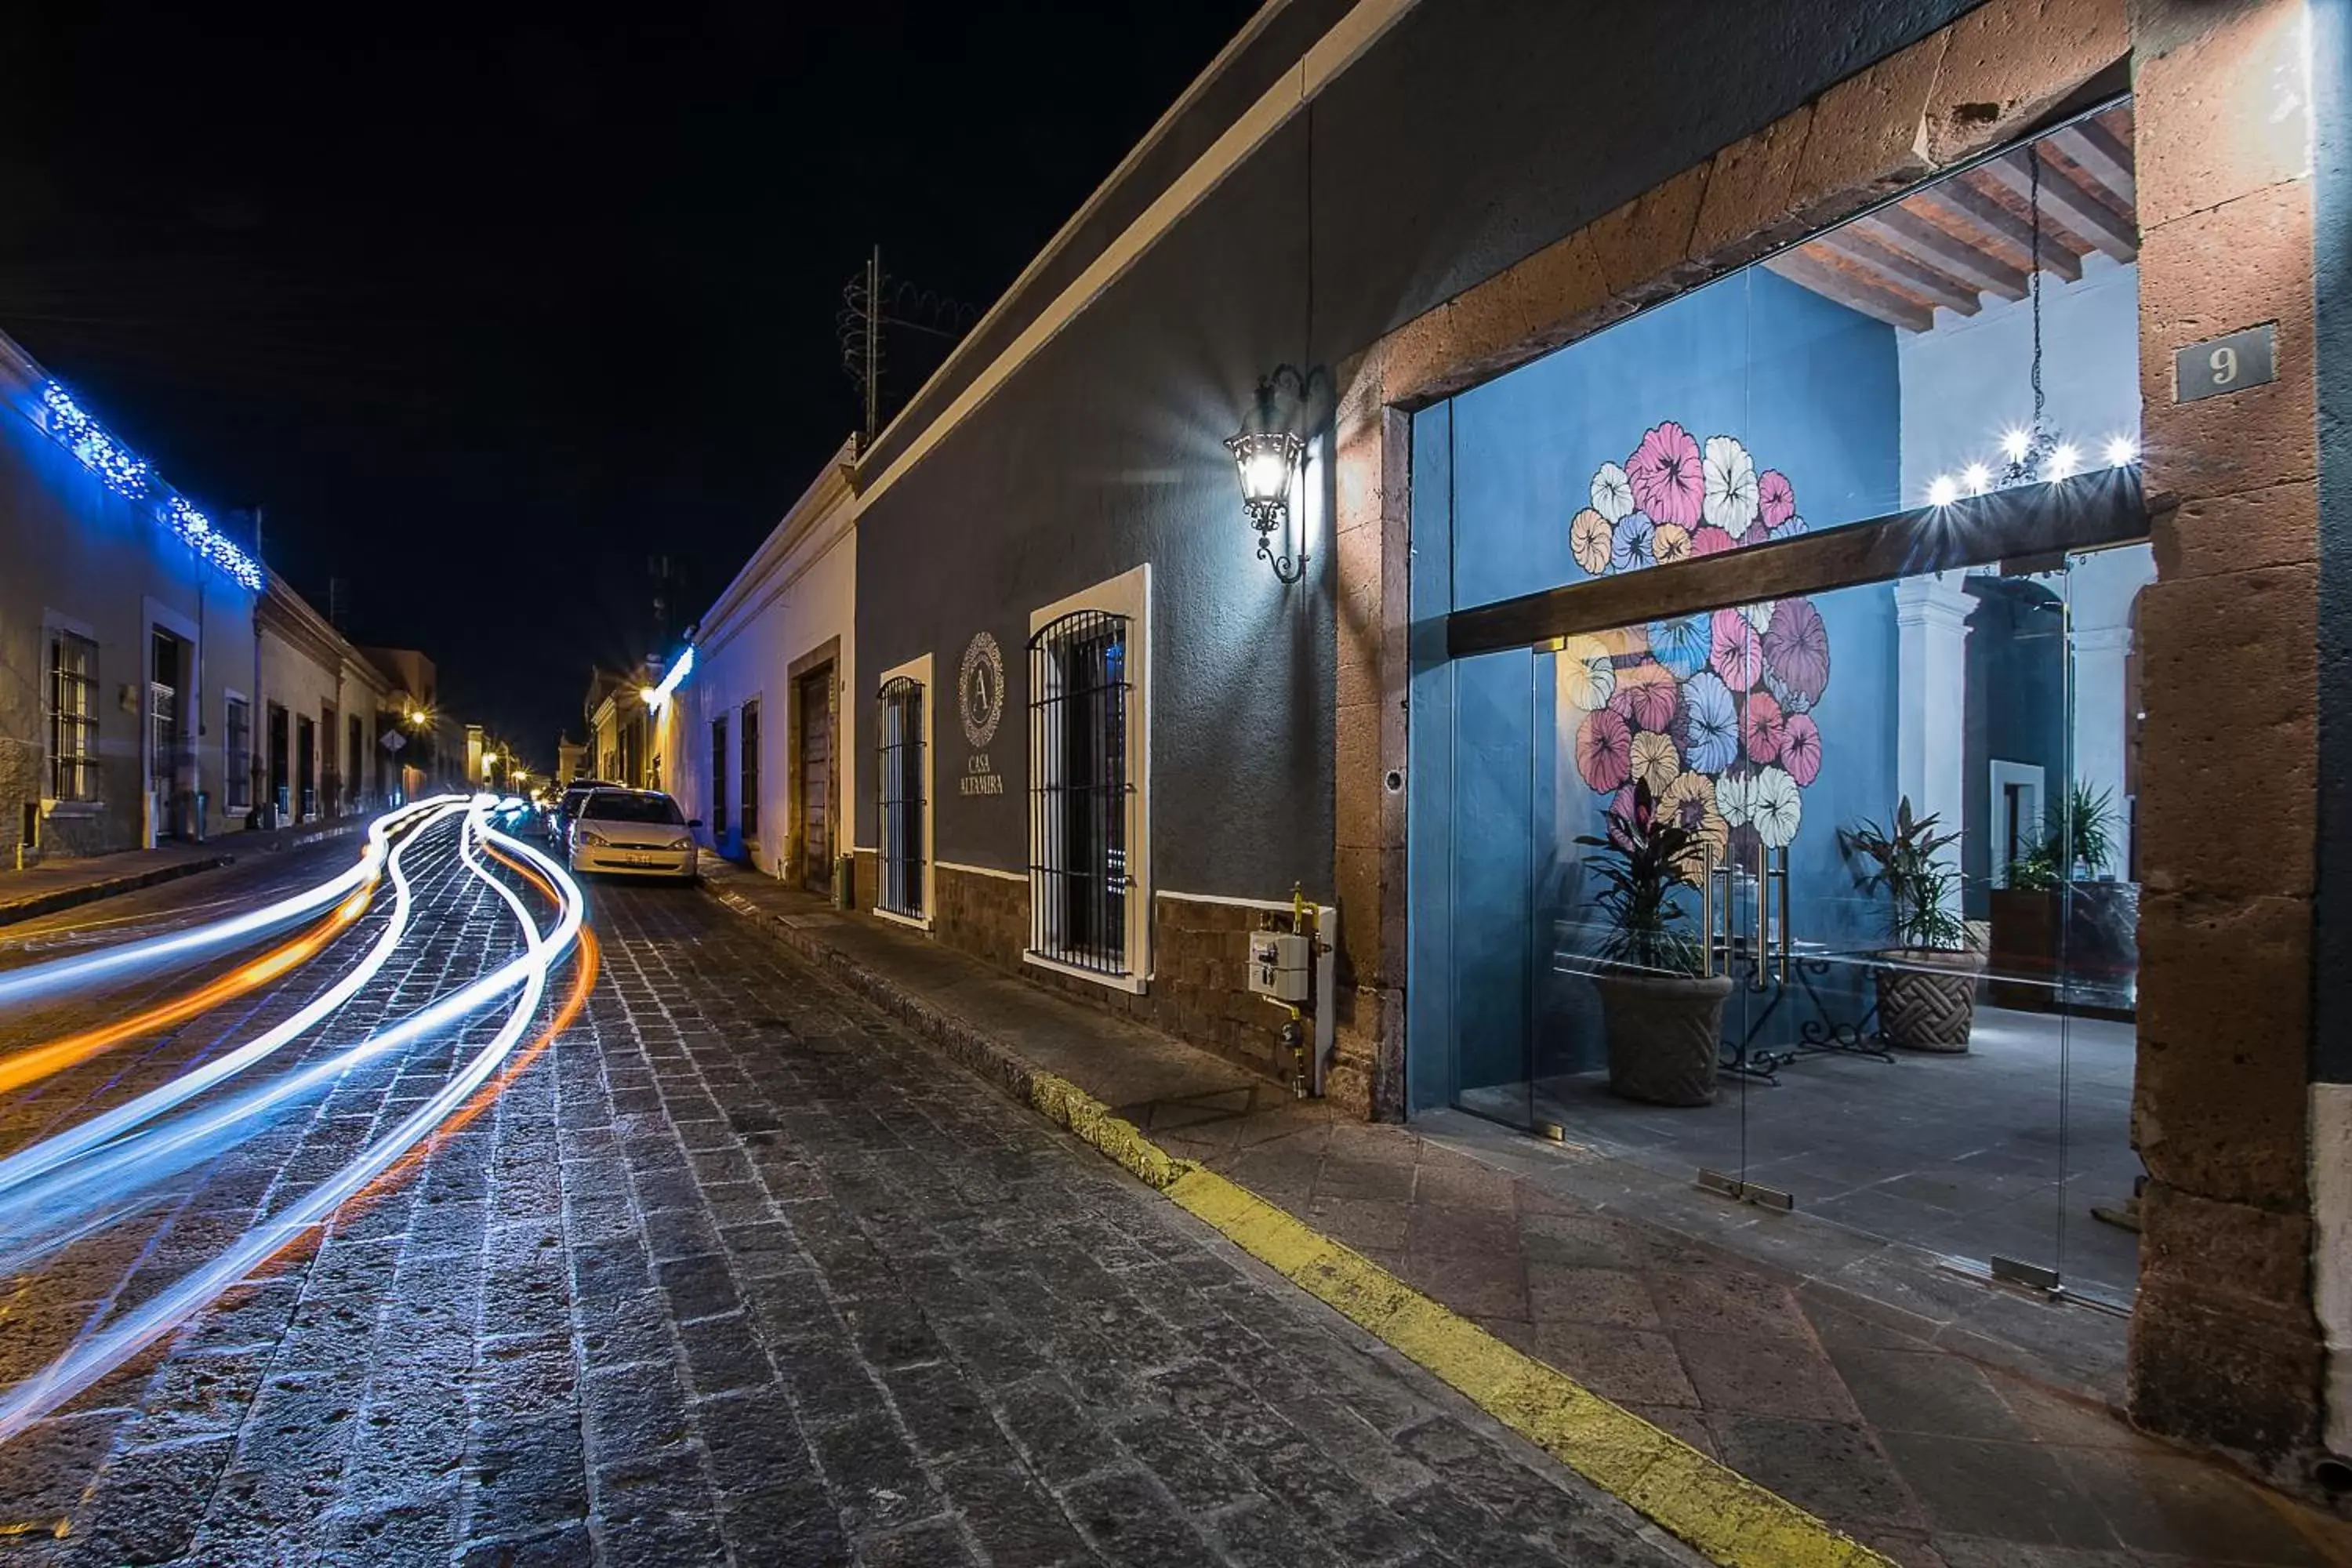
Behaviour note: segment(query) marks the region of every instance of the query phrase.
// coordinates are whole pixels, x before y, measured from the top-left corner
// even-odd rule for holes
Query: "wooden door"
[[[833,775],[836,742],[833,668],[829,664],[799,679],[798,705],[801,716],[797,801],[799,838],[803,846],[803,875],[804,886],[820,892],[830,892],[835,858]]]

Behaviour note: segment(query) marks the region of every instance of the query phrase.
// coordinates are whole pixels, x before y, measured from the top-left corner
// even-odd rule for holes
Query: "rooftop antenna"
[[[845,287],[835,325],[845,370],[862,397],[859,451],[870,449],[883,424],[881,383],[887,361],[887,328],[903,329],[951,344],[962,336],[979,317],[976,308],[893,278],[883,270],[878,244],[872,247],[864,268]]]

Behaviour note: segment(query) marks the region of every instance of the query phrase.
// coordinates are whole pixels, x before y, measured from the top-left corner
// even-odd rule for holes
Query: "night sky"
[[[356,641],[420,647],[439,661],[444,705],[509,739],[543,769],[560,727],[578,737],[591,661],[625,665],[651,648],[650,554],[667,553],[679,574],[672,629],[698,616],[859,417],[835,337],[842,288],[877,241],[890,272],[983,310],[1256,7],[1246,0],[1148,6],[864,4],[829,7],[741,2],[631,6],[612,23],[506,19],[498,6],[372,8],[368,33],[331,6],[270,18],[207,6],[12,5],[0,33],[9,79],[0,125],[0,325],[215,518],[259,504],[268,560],[324,613],[340,577],[342,628]],[[911,395],[923,340],[904,339],[885,403]]]

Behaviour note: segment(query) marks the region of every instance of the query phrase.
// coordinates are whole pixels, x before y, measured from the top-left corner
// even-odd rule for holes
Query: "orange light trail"
[[[14,1090],[89,1058],[123,1041],[174,1026],[279,978],[317,955],[335,937],[359,919],[370,904],[377,883],[372,878],[308,933],[193,990],[121,1020],[0,1058],[0,1094]]]

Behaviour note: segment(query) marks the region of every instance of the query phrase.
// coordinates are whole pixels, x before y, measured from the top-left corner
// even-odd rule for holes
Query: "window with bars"
[[[95,640],[64,629],[52,629],[49,635],[48,731],[51,796],[60,801],[89,801],[97,799],[100,779],[98,760],[98,646]]]
[[[740,772],[739,811],[740,833],[748,847],[757,837],[761,785],[761,704],[754,699],[742,704],[740,744]]]
[[[1129,664],[1129,616],[1084,608],[1061,616],[1036,631],[1030,640],[1030,746],[1033,951],[1045,958],[1105,975],[1129,974],[1129,816],[1134,791],[1129,766],[1129,705],[1133,689]]]
[[[925,917],[924,882],[925,857],[924,686],[909,677],[898,676],[886,682],[879,690],[878,733],[879,876],[877,908],[914,920]]]
[[[251,809],[251,747],[249,702],[244,698],[232,695],[226,699],[224,734],[224,783],[226,809],[241,814]]]
[[[709,829],[714,840],[723,839],[728,831],[729,822],[727,804],[727,719],[722,717],[712,720],[710,729],[710,808]]]

